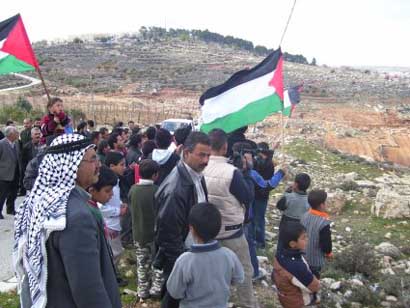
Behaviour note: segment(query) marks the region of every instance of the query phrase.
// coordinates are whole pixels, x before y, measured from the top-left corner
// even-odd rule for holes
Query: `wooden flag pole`
[[[36,67],[37,73],[38,73],[43,86],[47,96],[48,102],[52,101],[51,100],[50,94],[46,86],[43,76],[39,67],[37,69]]]

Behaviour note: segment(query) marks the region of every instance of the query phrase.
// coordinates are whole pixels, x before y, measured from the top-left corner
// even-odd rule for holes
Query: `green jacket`
[[[154,196],[158,187],[151,181],[145,180],[141,180],[140,183],[133,185],[129,193],[130,204],[129,208],[131,212],[132,222],[132,227],[133,239],[141,245],[145,245],[154,241],[155,212],[154,203]]]

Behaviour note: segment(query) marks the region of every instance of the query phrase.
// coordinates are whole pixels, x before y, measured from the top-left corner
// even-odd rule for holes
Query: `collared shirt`
[[[100,210],[104,218],[105,223],[108,228],[112,230],[120,232],[121,230],[120,215],[122,202],[120,197],[120,193],[119,180],[116,185],[113,188],[113,195],[110,200],[101,207]]]
[[[91,199],[91,196],[85,189],[78,185],[77,186],[76,184],[75,189],[77,189],[81,196],[82,197],[87,200]]]
[[[201,182],[203,176],[202,174],[197,172],[184,162],[184,166],[185,166],[195,186],[198,199],[198,203],[205,202],[206,202],[206,196],[203,188]]]

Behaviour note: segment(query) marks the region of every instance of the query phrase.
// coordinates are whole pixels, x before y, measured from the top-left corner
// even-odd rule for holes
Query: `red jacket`
[[[48,136],[55,135],[60,135],[64,133],[64,129],[58,128],[57,129],[58,123],[53,120],[57,116],[60,121],[60,123],[62,127],[66,126],[69,122],[69,117],[63,112],[62,112],[56,115],[49,113],[42,118],[41,123],[42,140],[41,140],[44,145],[46,143],[46,139]]]

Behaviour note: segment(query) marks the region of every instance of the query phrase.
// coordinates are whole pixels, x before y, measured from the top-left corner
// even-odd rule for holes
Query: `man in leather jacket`
[[[157,213],[155,241],[158,249],[154,262],[155,266],[163,269],[165,281],[163,290],[161,307],[178,307],[178,301],[172,298],[166,290],[166,282],[171,272],[176,260],[192,243],[192,237],[189,233],[188,218],[189,212],[193,205],[203,202],[207,202],[207,191],[204,179],[202,173],[208,163],[211,152],[209,136],[201,132],[192,132],[184,142],[183,158],[162,183],[155,196],[155,201]]]

